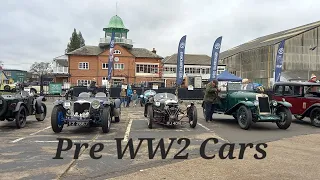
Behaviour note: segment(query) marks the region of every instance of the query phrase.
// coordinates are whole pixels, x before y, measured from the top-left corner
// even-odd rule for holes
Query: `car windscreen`
[[[157,93],[153,90],[148,90],[144,92],[144,96],[147,97],[151,95],[155,95]]]
[[[252,83],[244,84],[246,83],[228,83],[227,86],[228,86],[228,90],[231,91],[253,91],[254,89],[254,84]]]
[[[159,93],[154,96],[154,100],[157,101],[164,99],[170,99],[178,101],[178,99],[176,95],[169,93]]]
[[[304,89],[305,95],[314,95],[319,96],[320,94],[320,84],[316,85],[304,86]]]

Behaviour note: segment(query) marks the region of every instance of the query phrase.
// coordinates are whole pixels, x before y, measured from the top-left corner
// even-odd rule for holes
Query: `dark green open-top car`
[[[253,123],[260,122],[275,122],[280,129],[286,129],[290,127],[292,120],[292,115],[289,108],[293,106],[284,100],[280,101],[270,100],[268,95],[262,90],[258,92],[253,89],[242,90],[242,83],[227,82],[226,91],[219,92],[220,104],[215,108],[214,112],[220,114],[231,115],[237,120],[240,127],[246,130],[250,128]],[[203,112],[205,116],[205,107],[204,102],[202,104]]]

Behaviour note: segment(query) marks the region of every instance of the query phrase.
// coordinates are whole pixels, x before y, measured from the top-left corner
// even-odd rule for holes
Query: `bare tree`
[[[36,62],[35,63],[31,65],[30,70],[30,72],[35,73],[39,75],[46,75],[51,73],[52,71],[52,69],[50,67],[50,63],[44,62],[39,62],[41,63]]]

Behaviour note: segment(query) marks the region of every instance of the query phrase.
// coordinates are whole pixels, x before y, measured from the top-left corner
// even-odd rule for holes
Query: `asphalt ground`
[[[250,130],[242,130],[232,116],[228,116],[216,114],[214,116],[215,122],[205,122],[200,108],[198,108],[198,125],[193,129],[187,124],[177,127],[173,129],[158,125],[152,129],[148,129],[146,119],[143,115],[143,108],[139,107],[122,108],[122,118],[119,123],[112,123],[111,130],[108,134],[103,134],[100,128],[65,127],[60,134],[56,134],[52,131],[50,121],[50,114],[53,106],[53,102],[46,102],[48,109],[48,113],[47,117],[43,122],[39,122],[32,116],[28,117],[26,127],[22,129],[16,129],[14,122],[0,122],[0,179],[85,179],[104,179],[115,177],[153,167],[163,165],[174,162],[182,161],[185,159],[174,159],[178,152],[185,147],[185,141],[178,142],[179,138],[186,138],[190,140],[190,144],[178,155],[182,156],[188,154],[187,160],[200,157],[200,148],[203,142],[209,138],[218,138],[219,144],[208,143],[205,150],[208,155],[213,154],[218,151],[223,143],[251,143],[268,142],[299,135],[320,133],[320,128],[313,127],[308,120],[304,121],[294,121],[288,130],[281,130],[273,123],[260,123],[254,124]],[[119,159],[116,138],[123,138],[122,143],[122,152],[126,143],[132,139],[135,149],[139,143],[139,138],[154,138],[153,147],[154,150],[160,139],[164,139],[165,149],[170,145],[170,138],[176,138],[173,142],[172,146],[166,158],[162,160],[159,149],[153,159],[149,159],[148,146],[147,140],[143,141],[139,150],[135,158],[130,160],[128,149],[122,159]],[[52,159],[56,154],[58,143],[57,138],[67,138],[73,140],[73,147],[68,151],[60,153],[63,159]],[[90,156],[90,148],[97,143],[102,143],[104,146],[102,151],[96,153],[97,156],[101,154],[101,159],[92,159]],[[78,159],[74,159],[75,149],[74,143],[88,143],[88,149],[82,148]],[[67,147],[65,143],[62,147]]]

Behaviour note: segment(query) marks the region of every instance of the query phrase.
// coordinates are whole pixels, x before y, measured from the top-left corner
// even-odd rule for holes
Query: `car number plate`
[[[1,99],[0,102],[1,105],[3,103]]]
[[[88,124],[88,122],[68,122],[68,125],[71,126],[87,126]]]

